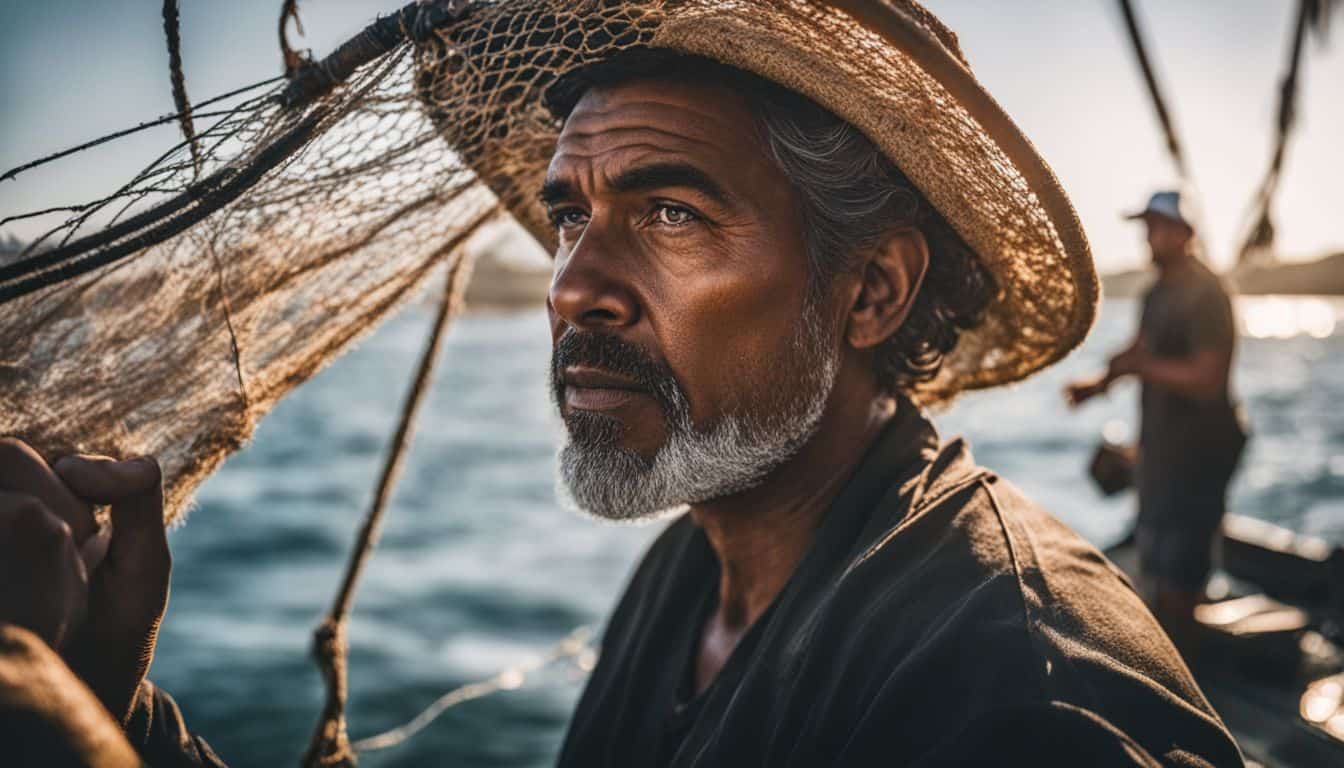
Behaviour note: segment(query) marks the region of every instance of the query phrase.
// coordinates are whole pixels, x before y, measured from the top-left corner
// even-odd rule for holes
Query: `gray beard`
[[[771,472],[797,453],[815,434],[835,382],[838,367],[834,342],[818,311],[808,305],[776,379],[800,381],[800,394],[787,397],[772,392],[743,398],[757,405],[727,414],[706,430],[697,429],[691,420],[688,402],[678,386],[670,387],[666,399],[673,406],[667,420],[669,437],[650,461],[619,445],[620,428],[614,427],[607,439],[581,443],[569,438],[559,453],[557,495],[563,505],[602,519],[631,522],[656,519],[683,511],[687,506],[734,494],[756,486]]]

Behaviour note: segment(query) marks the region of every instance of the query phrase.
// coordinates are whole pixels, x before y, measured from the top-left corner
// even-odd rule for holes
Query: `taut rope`
[[[1273,246],[1275,231],[1272,220],[1272,203],[1277,190],[1289,138],[1295,123],[1297,98],[1304,45],[1308,29],[1315,27],[1324,34],[1331,11],[1336,4],[1336,0],[1299,0],[1297,16],[1286,71],[1280,83],[1275,140],[1270,163],[1254,197],[1250,219],[1254,221],[1239,250],[1237,262],[1239,266],[1249,263],[1256,253],[1268,253]]]
[[[1127,31],[1167,144],[1168,151],[1183,182],[1190,182],[1190,174],[1183,150],[1183,146],[1179,139],[1171,112],[1164,97],[1153,67],[1130,0],[1118,0]]]
[[[202,166],[202,158],[192,119],[191,106],[188,100],[185,85],[185,77],[182,69],[180,31],[180,17],[177,0],[164,0],[162,12],[163,22],[169,58],[169,66],[172,91],[181,130],[190,147],[195,173],[198,177]]]
[[[347,735],[345,712],[348,697],[347,620],[364,567],[375,546],[390,497],[401,470],[414,431],[415,421],[432,376],[442,343],[443,334],[459,306],[472,268],[471,255],[463,254],[449,269],[435,317],[411,387],[403,404],[397,428],[389,448],[375,494],[359,532],[339,589],[328,614],[314,632],[314,652],[326,686],[326,699],[322,714],[302,763],[307,768],[355,765],[355,756]],[[474,231],[474,226],[441,248],[442,256],[450,255]],[[483,218],[495,215],[495,211],[488,211]]]

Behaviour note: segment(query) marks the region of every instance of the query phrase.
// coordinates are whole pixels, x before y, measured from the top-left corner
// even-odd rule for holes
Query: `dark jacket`
[[[1177,653],[1124,576],[1096,550],[1006,482],[976,465],[960,439],[939,447],[934,429],[917,410],[906,405],[870,451],[822,523],[811,549],[767,612],[747,633],[710,687],[695,697],[688,681],[701,626],[713,603],[719,567],[703,533],[686,516],[669,525],[639,565],[606,630],[598,663],[572,721],[559,764],[568,768],[611,766],[887,766],[965,764],[1024,765],[1243,765],[1238,749]]]

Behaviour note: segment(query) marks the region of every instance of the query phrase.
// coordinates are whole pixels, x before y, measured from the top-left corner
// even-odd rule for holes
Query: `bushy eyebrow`
[[[539,199],[544,205],[551,206],[563,200],[576,197],[576,187],[569,181],[557,178],[548,178],[543,184],[539,193]]]
[[[611,180],[611,189],[623,193],[646,191],[662,188],[677,187],[692,189],[721,204],[729,203],[730,197],[718,182],[705,172],[690,164],[675,162],[664,162],[630,168],[621,172]]]
[[[615,176],[610,183],[611,190],[620,193],[638,192],[673,187],[693,189],[720,204],[729,204],[733,198],[709,174],[690,164],[677,162],[662,162],[626,169]],[[577,197],[577,190],[571,182],[556,177],[545,180],[539,194],[542,204],[552,205],[562,200]]]

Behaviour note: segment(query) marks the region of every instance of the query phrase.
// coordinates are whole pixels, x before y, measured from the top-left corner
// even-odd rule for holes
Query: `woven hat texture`
[[[981,326],[964,334],[937,377],[915,394],[925,402],[940,400],[963,390],[1014,382],[1061,358],[1084,338],[1095,316],[1099,288],[1087,241],[1069,201],[1043,160],[975,79],[954,35],[926,10],[914,2],[779,0],[656,0],[644,2],[565,2],[561,0],[507,0],[478,7],[464,23],[439,31],[439,43],[419,50],[421,96],[447,139],[533,235],[546,247],[554,248],[554,235],[536,198],[561,127],[544,106],[546,88],[567,73],[638,46],[704,56],[766,78],[804,94],[860,129],[897,164],[994,273],[1000,289]]]

